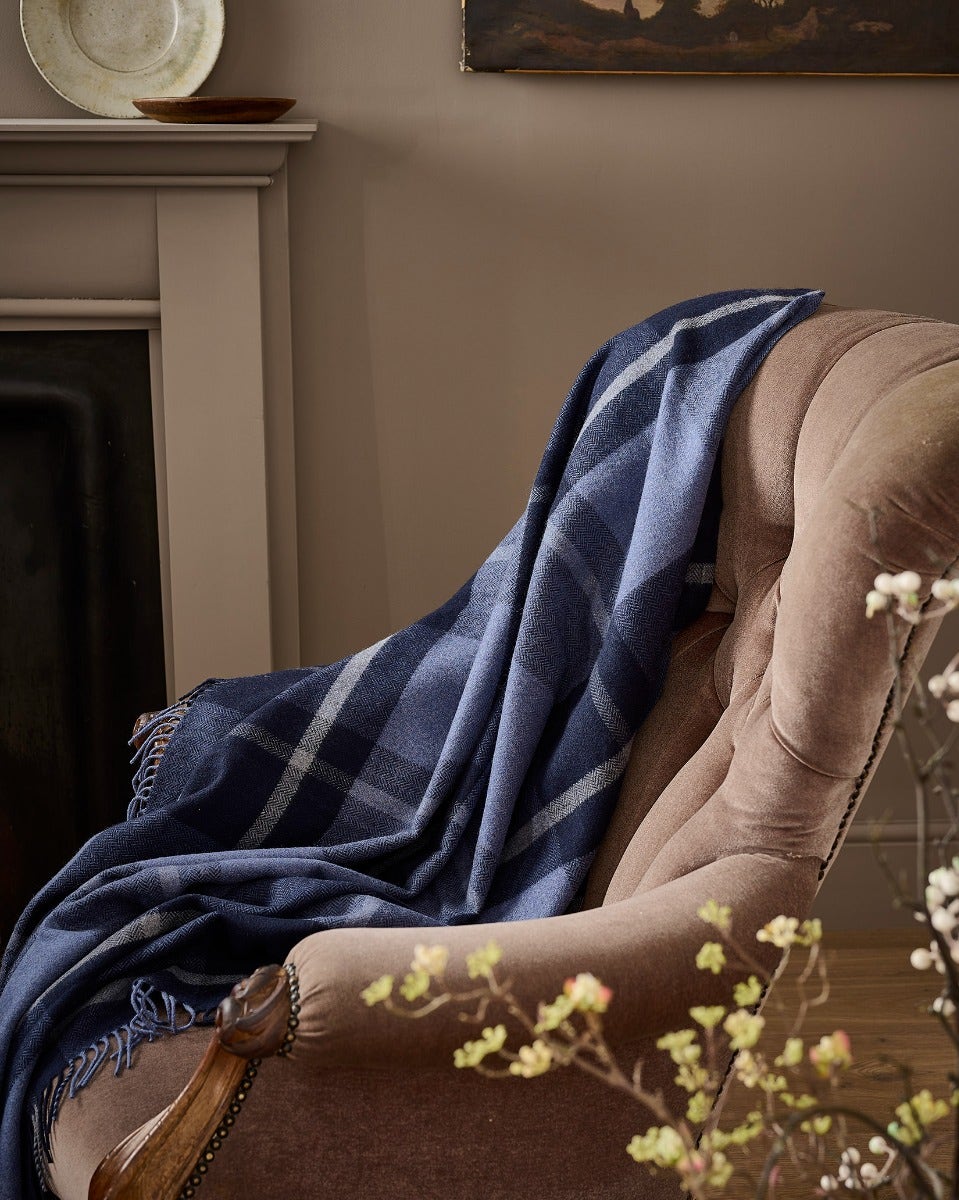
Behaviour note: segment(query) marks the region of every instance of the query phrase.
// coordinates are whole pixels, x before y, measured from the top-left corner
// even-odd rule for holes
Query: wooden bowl
[[[132,103],[140,112],[154,120],[169,123],[264,123],[273,121],[291,109],[296,103],[295,99],[282,97],[206,96],[189,96],[185,97],[161,97],[133,99]]]

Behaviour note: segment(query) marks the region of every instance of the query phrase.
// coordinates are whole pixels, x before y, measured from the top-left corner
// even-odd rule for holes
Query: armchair
[[[891,732],[893,670],[884,623],[864,620],[864,597],[878,569],[921,571],[924,596],[959,553],[959,327],[915,317],[825,306],[780,340],[734,408],[723,450],[723,509],[715,585],[706,613],[677,637],[664,692],[633,744],[619,803],[591,870],[584,911],[554,918],[429,931],[428,940],[449,946],[453,982],[466,954],[493,936],[504,949],[504,970],[529,1000],[555,995],[571,972],[592,970],[615,990],[606,1031],[623,1060],[645,1056],[648,1080],[678,1102],[654,1038],[683,1019],[688,1006],[722,996],[723,982],[691,966],[705,933],[695,911],[708,898],[732,905],[740,930],[757,928],[778,912],[806,913],[837,852]],[[98,1200],[255,1195],[512,1199],[527,1194],[565,1200],[587,1196],[665,1200],[679,1194],[670,1179],[644,1176],[624,1148],[644,1120],[633,1102],[579,1071],[556,1071],[522,1085],[452,1070],[452,1053],[471,1033],[448,1009],[404,1025],[359,1001],[359,991],[382,973],[403,974],[423,930],[349,928],[309,936],[291,949],[287,971],[270,970],[232,1002],[218,1033],[195,1029],[139,1047],[139,1064],[116,1079],[97,1079],[60,1113],[53,1132],[52,1188],[62,1200],[83,1200],[89,1194]],[[936,631],[933,621],[902,634],[898,651],[908,678],[917,671]],[[289,979],[296,979],[298,1011],[291,1024]],[[254,1041],[246,1059],[235,1053],[243,1036]]]

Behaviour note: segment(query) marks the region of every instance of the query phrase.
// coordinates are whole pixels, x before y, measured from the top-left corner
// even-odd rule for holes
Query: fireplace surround
[[[168,700],[210,676],[250,674],[298,664],[299,656],[287,191],[287,151],[316,134],[314,121],[288,120],[266,125],[162,125],[147,121],[0,119],[0,334],[18,334],[141,331],[152,423],[162,643],[161,670]],[[107,821],[103,812],[90,812],[88,820],[71,813],[61,858]],[[0,856],[18,858],[32,839],[20,828],[12,837],[0,837]],[[115,754],[113,743],[92,753]],[[14,827],[0,819],[0,835]]]
[[[142,328],[150,333],[167,679],[171,698],[205,676],[258,672],[297,663],[298,644],[287,208],[287,157],[290,146],[313,138],[316,121],[288,120],[262,125],[166,125],[147,121],[0,119],[0,330]]]

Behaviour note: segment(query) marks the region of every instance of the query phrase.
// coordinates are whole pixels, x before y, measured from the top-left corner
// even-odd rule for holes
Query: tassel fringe
[[[193,702],[213,681],[205,681],[166,709],[155,714],[147,724],[137,731],[136,738],[129,741],[130,746],[140,743],[131,760],[131,765],[136,767],[132,782],[134,793],[127,811],[127,820],[132,820],[144,812],[150,796],[162,756],[171,737]]]
[[[133,1014],[125,1024],[105,1035],[66,1063],[58,1076],[47,1085],[33,1113],[33,1139],[35,1163],[39,1177],[49,1190],[48,1165],[52,1160],[52,1131],[65,1098],[72,1099],[94,1079],[108,1061],[114,1063],[113,1076],[117,1076],[134,1066],[133,1050],[144,1041],[151,1043],[158,1038],[178,1034],[196,1025],[210,1024],[216,1012],[199,1012],[141,978],[132,983],[130,998]]]

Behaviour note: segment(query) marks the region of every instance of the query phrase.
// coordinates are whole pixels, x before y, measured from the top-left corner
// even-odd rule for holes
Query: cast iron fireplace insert
[[[91,835],[123,819],[131,792],[128,738],[137,714],[166,704],[148,335],[139,330],[0,333],[0,865],[0,945],[8,939],[14,920],[27,902]]]

